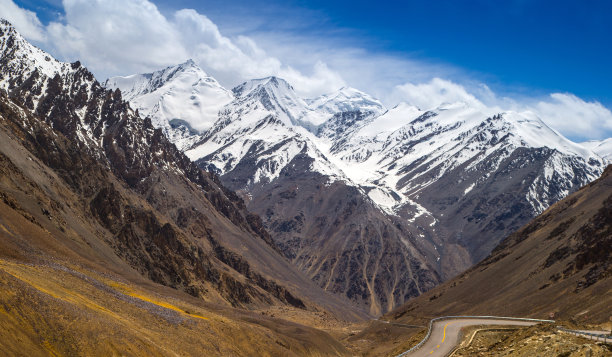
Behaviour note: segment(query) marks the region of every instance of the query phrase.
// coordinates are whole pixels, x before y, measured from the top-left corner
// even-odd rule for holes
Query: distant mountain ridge
[[[213,127],[192,136],[184,152],[202,167],[219,173],[223,182],[242,196],[250,209],[262,216],[266,225],[287,256],[321,286],[368,305],[373,313],[386,310],[427,289],[441,279],[452,277],[487,255],[500,240],[560,199],[596,178],[603,170],[606,160],[586,147],[569,141],[532,113],[504,112],[460,102],[423,110],[405,103],[388,110],[377,100],[358,90],[347,88],[313,99],[301,99],[286,81],[275,77],[246,81],[232,90],[235,98],[221,109]],[[409,265],[392,259],[384,265],[380,257],[397,244],[405,252],[400,255],[418,263],[419,270],[432,272],[424,283]],[[338,272],[338,257],[349,256],[356,249],[365,251],[376,246],[376,259],[369,261],[371,255],[360,256],[361,261],[343,266],[348,276]],[[346,210],[349,201],[364,208],[359,215],[349,208],[354,223],[343,222],[348,230],[331,229]],[[415,287],[398,294],[399,284],[396,279],[380,275],[384,270],[411,277]],[[342,208],[313,203],[318,197],[336,197]],[[366,237],[356,246],[343,243],[352,235]],[[346,201],[337,196],[340,191],[349,192]],[[352,291],[358,287],[364,293],[357,297]],[[379,228],[368,226],[375,219]],[[334,224],[321,222],[324,216]]]

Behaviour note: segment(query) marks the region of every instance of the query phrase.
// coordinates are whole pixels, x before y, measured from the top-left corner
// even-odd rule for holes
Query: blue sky
[[[44,30],[50,33],[40,45],[62,59],[80,59],[100,77],[146,71],[194,56],[204,69],[229,87],[252,76],[271,74],[287,77],[304,96],[319,94],[340,85],[351,85],[380,97],[388,105],[411,98],[409,89],[421,88],[404,84],[430,85],[436,76],[460,87],[486,104],[508,109],[525,108],[537,110],[551,118],[546,122],[576,140],[609,137],[612,133],[612,118],[608,117],[612,102],[612,22],[607,19],[612,9],[611,1],[537,1],[519,0],[497,1],[474,0],[468,1],[297,1],[179,0],[175,1],[154,1],[154,6],[171,28],[185,29],[185,19],[190,17],[189,28],[194,38],[182,34],[181,41],[185,48],[168,48],[163,55],[152,53],[150,62],[138,61],[118,51],[115,57],[107,53],[99,54],[82,44],[71,46],[48,40],[59,33],[58,26]],[[79,29],[79,18],[105,12],[98,9],[86,9],[78,0],[56,1],[17,0],[15,4],[36,14],[44,27],[57,22],[63,31]],[[594,117],[583,129],[572,127],[575,118],[564,118],[563,113],[586,114]],[[205,17],[208,29],[195,35],[194,14]],[[247,56],[236,68],[221,65],[223,52],[232,59]],[[210,23],[216,27],[214,46],[194,37],[210,37]],[[218,46],[219,39],[227,39],[241,51]],[[107,1],[104,5],[120,7],[122,2]],[[142,7],[144,0],[125,0],[123,4],[135,2]],[[183,12],[177,17],[181,9],[195,9],[193,13]],[[449,88],[439,88],[439,93],[449,93]],[[452,99],[464,96],[462,92],[453,94]],[[81,33],[91,35],[91,30],[82,29]],[[557,93],[568,97],[550,96]]]
[[[254,5],[255,1],[206,1],[181,0],[159,5],[163,7],[192,7],[200,10],[222,26],[232,27],[232,21],[251,17],[266,20],[247,30],[264,32],[277,30],[275,22],[285,17],[293,21],[293,26],[284,24],[284,31],[305,31],[322,36],[335,36],[365,47],[374,52],[386,52],[391,54],[450,64],[471,72],[504,91],[521,91],[527,94],[534,90],[538,95],[547,92],[571,92],[585,99],[596,99],[608,106],[612,105],[612,23],[612,1],[539,1],[519,0],[499,1],[483,0],[461,1],[454,0],[416,1],[266,1],[261,5]]]

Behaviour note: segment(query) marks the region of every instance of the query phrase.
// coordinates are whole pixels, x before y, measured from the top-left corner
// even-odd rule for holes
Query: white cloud
[[[155,70],[193,58],[206,71],[227,86],[234,86],[248,79],[274,75],[287,79],[300,95],[311,96],[334,90],[346,84],[340,75],[332,70],[323,62],[313,62],[307,71],[301,71],[282,63],[279,59],[269,55],[251,39],[245,36],[230,38],[223,35],[215,24],[207,17],[191,9],[178,10],[170,17],[164,16],[153,3],[146,0],[63,0],[65,15],[62,22],[52,22],[47,26],[48,46],[53,49],[53,53],[68,61],[80,60],[86,65],[101,79],[113,75],[123,75]]]
[[[311,96],[329,92],[342,86],[346,83],[337,72],[331,70],[325,63],[318,61],[310,64],[310,73],[307,74],[281,62],[278,58],[269,55],[251,38],[244,36],[238,36],[234,39],[223,36],[216,25],[205,16],[190,9],[176,11],[174,18],[175,27],[179,30],[185,48],[191,52],[191,56],[222,83],[237,84],[246,79],[275,75],[284,78],[292,84],[298,93],[304,96]]]
[[[398,100],[404,101],[416,106],[424,110],[432,109],[444,103],[464,102],[476,107],[482,108],[485,105],[473,95],[469,93],[462,85],[446,80],[438,78],[434,78],[428,82],[418,84],[406,83],[395,87],[394,92],[394,97]]]
[[[425,109],[433,108],[445,102],[463,101],[488,111],[499,110],[533,111],[550,125],[571,138],[586,139],[610,137],[612,133],[612,113],[598,102],[587,102],[571,94],[555,93],[544,99],[516,98],[500,97],[484,84],[469,80],[465,72],[447,64],[412,59],[409,55],[403,56],[370,52],[337,39],[295,34],[290,32],[262,33],[251,29],[248,37],[240,34],[230,37],[223,34],[217,25],[206,16],[191,9],[183,9],[166,16],[149,0],[63,0],[65,14],[59,22],[52,22],[45,28],[34,13],[19,7],[11,0],[0,0],[0,16],[12,22],[25,37],[39,44],[61,59],[69,61],[80,60],[101,79],[114,75],[124,75],[154,70],[192,58],[226,87],[232,87],[247,79],[276,75],[290,82],[301,96],[310,97],[335,90],[347,84],[373,94],[389,106],[405,101]],[[441,78],[462,79],[453,81]]]
[[[271,55],[290,65],[302,73],[311,73],[313,63],[322,62],[349,85],[377,97],[387,106],[393,106],[397,101],[392,90],[396,84],[430,81],[432,77],[461,77],[460,70],[452,66],[431,61],[423,61],[411,59],[409,55],[402,57],[381,53],[372,53],[363,48],[354,46],[349,42],[332,38],[324,38],[292,33],[256,33],[250,34],[253,39]]]
[[[609,137],[612,132],[612,112],[600,103],[595,101],[589,102],[583,100],[575,95],[567,93],[552,93],[549,101],[540,101],[534,106],[534,110],[545,122],[559,131],[570,137],[591,138],[595,138],[600,139]]]
[[[180,35],[176,29],[157,9],[151,2],[139,0],[126,1],[116,0],[94,0],[90,1],[74,0],[64,0],[65,23],[51,22],[47,28],[52,47],[66,60],[80,59],[97,74],[106,74],[124,71],[136,71],[157,69],[163,66],[173,64],[187,59],[188,53],[179,41]]]
[[[279,73],[279,76],[285,79],[291,84],[300,89],[301,94],[305,97],[311,98],[319,95],[333,91],[338,89],[346,84],[338,72],[332,70],[324,63],[318,60],[314,65],[313,69],[310,74],[306,75],[290,67],[283,68]]]
[[[3,18],[7,20],[26,38],[31,41],[40,42],[45,40],[45,29],[34,12],[20,8],[11,0],[0,0],[0,18]]]
[[[587,102],[572,94],[566,93],[552,93],[547,98],[537,101],[525,99],[519,101],[505,97],[499,97],[484,84],[479,84],[469,90],[463,85],[439,78],[435,78],[427,82],[417,84],[407,83],[394,87],[393,96],[396,101],[404,101],[417,106],[425,110],[437,107],[441,104],[462,101],[487,112],[518,111],[528,111],[533,112],[549,125],[570,138],[578,140],[606,138],[612,136],[612,112],[597,101]]]

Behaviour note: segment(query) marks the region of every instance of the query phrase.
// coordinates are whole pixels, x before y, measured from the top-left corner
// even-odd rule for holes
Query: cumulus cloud
[[[64,0],[65,23],[53,22],[48,25],[48,31],[51,44],[62,57],[69,60],[80,59],[88,65],[95,72],[104,73],[142,69],[152,69],[186,59],[189,55],[177,40],[179,34],[174,27],[157,9],[154,5],[146,1],[96,0],[92,1]]]
[[[0,17],[5,19],[12,23],[12,25],[16,27],[23,36],[32,41],[39,42],[46,40],[45,29],[34,12],[20,8],[11,0],[0,0]]]
[[[100,80],[112,75],[124,75],[156,70],[192,58],[205,70],[228,88],[248,79],[275,75],[286,79],[303,97],[312,97],[333,91],[347,84],[380,97],[389,107],[403,100],[424,109],[430,109],[445,103],[461,101],[487,111],[532,111],[557,130],[573,139],[589,139],[609,137],[612,133],[612,113],[598,102],[588,102],[568,93],[555,93],[539,100],[524,98],[516,99],[499,96],[484,84],[467,80],[453,81],[444,78],[467,78],[461,70],[449,65],[373,52],[331,39],[315,38],[293,33],[265,33],[249,32],[249,36],[240,35],[226,36],[210,18],[192,9],[182,9],[165,15],[149,0],[63,0],[64,17],[43,27],[35,13],[21,8],[11,0],[0,0],[0,16],[12,22],[23,35],[63,60],[72,61],[79,59],[91,69]]]
[[[549,100],[539,102],[534,106],[533,110],[551,126],[568,136],[573,137],[602,139],[610,136],[612,129],[612,112],[600,103],[595,101],[589,102],[569,93],[554,93],[550,95]]]
[[[476,107],[480,108],[484,107],[483,103],[467,91],[463,86],[448,80],[438,78],[434,78],[428,82],[419,84],[407,83],[395,86],[394,92],[394,96],[399,100],[407,102],[424,110],[432,109],[444,103],[464,102]]]
[[[78,59],[88,66],[100,79],[113,75],[123,75],[155,70],[182,62],[189,58],[194,59],[201,67],[227,86],[233,86],[247,79],[264,77],[274,75],[287,79],[301,95],[312,96],[335,90],[346,84],[341,76],[320,60],[313,62],[310,68],[299,70],[281,62],[278,58],[269,55],[250,38],[245,36],[227,37],[222,34],[216,24],[207,17],[192,9],[180,9],[168,17],[164,16],[154,4],[147,0],[63,0],[65,15],[60,22],[52,22],[44,28],[34,13],[20,8],[10,0],[0,0],[11,15],[7,17],[27,38],[40,41],[46,40],[46,45],[63,60],[72,61]]]

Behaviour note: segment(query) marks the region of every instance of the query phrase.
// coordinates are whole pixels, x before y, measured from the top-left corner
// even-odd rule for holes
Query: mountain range
[[[276,76],[248,81],[228,91],[191,61],[151,73],[111,78],[101,84],[80,62],[64,63],[26,41],[10,23],[0,19],[0,326],[0,349],[10,355],[76,355],[83,353],[106,355],[346,355],[402,352],[416,340],[414,325],[443,314],[509,314],[595,323],[606,321],[610,302],[611,173],[609,140],[573,143],[531,112],[500,112],[477,103],[456,102],[423,109],[403,102],[390,109],[366,93],[347,87],[316,98],[300,98],[288,82]]]
[[[110,78],[103,85],[129,93],[130,102],[145,116],[156,117],[155,122],[201,168],[219,174],[222,183],[243,198],[248,209],[262,217],[264,225],[287,258],[324,289],[348,297],[375,314],[387,311],[466,269],[488,255],[501,240],[551,205],[599,176],[608,161],[605,146],[595,152],[593,145],[575,143],[564,137],[531,112],[500,112],[479,104],[458,102],[422,109],[404,102],[388,110],[378,99],[353,88],[341,88],[336,92],[310,99],[299,97],[291,85],[281,78],[272,77],[247,81],[229,91],[222,88],[191,60],[154,73]],[[199,119],[183,114],[201,110],[203,101],[191,101],[201,93],[201,83],[214,83],[214,90],[225,99],[219,103],[216,120],[208,116]],[[176,107],[164,106],[166,102],[183,103]]]

